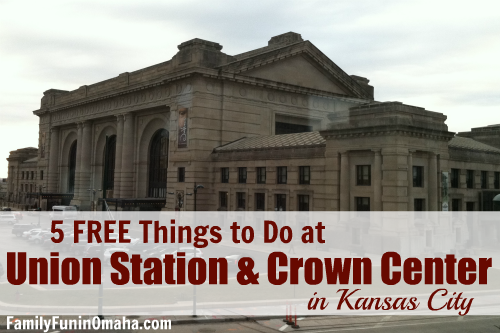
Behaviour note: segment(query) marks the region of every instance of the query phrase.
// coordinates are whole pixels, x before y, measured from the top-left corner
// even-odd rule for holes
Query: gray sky
[[[176,53],[178,43],[197,37],[220,43],[225,53],[234,54],[265,46],[270,37],[289,31],[300,33],[304,39],[309,40],[348,73],[368,77],[375,88],[375,99],[381,101],[399,101],[446,114],[450,131],[464,131],[474,127],[500,123],[500,1],[456,1],[329,0],[277,1],[272,0],[234,1],[147,0],[27,1],[0,0],[0,120],[0,178],[7,175],[7,159],[9,151],[38,144],[38,118],[31,113],[39,107],[43,91],[51,88],[71,90],[116,76],[120,73],[135,70],[168,60]]]

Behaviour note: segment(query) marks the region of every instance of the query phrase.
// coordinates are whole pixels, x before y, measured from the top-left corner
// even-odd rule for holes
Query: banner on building
[[[178,134],[178,148],[186,148],[187,146],[187,139],[188,141],[187,132],[187,121],[188,109],[186,108],[180,108],[178,114],[178,126],[177,130]]]
[[[442,172],[442,211],[449,211],[449,205],[448,186],[448,172]]]

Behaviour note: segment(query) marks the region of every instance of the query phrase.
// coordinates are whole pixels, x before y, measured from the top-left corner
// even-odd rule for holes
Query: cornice
[[[337,80],[340,82],[355,95],[351,97],[363,98],[370,99],[370,97],[359,84],[309,41],[305,41],[285,46],[277,49],[273,49],[218,67],[222,70],[239,74],[246,71],[294,56],[301,54],[305,54],[310,57],[320,66]]]
[[[320,131],[321,135],[327,139],[347,139],[368,137],[389,136],[404,136],[417,137],[441,141],[448,141],[452,139],[455,134],[454,132],[442,131],[402,125],[391,126],[386,126],[362,127],[357,128],[341,129],[336,129]]]

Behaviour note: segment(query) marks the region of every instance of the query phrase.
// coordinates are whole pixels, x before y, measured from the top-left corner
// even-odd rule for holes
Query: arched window
[[[114,179],[115,167],[116,145],[116,136],[114,135],[107,139],[107,145],[104,150],[103,154],[104,154],[104,163],[103,173],[104,171],[103,180],[103,187],[107,190],[114,190]]]
[[[155,198],[166,198],[166,184],[168,160],[168,143],[169,145],[168,131],[164,129],[160,129],[154,134],[150,144],[149,165],[149,185],[148,196]]]
[[[68,183],[68,193],[74,193],[75,182],[76,162],[77,145],[77,141],[75,140],[71,146],[70,148],[69,157],[69,162]]]

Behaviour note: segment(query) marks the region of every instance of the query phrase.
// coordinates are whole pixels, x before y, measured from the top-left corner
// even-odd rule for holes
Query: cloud
[[[389,0],[376,1],[358,0],[279,1],[275,0],[233,1],[214,0],[209,2],[194,0],[170,1],[148,0],[68,1],[60,0],[32,1],[0,1],[0,69],[3,79],[0,83],[0,158],[7,157],[8,150],[37,145],[37,118],[31,112],[38,108],[43,91],[52,88],[71,90],[107,79],[126,71],[132,71],[168,60],[177,52],[177,45],[192,38],[202,38],[222,44],[225,53],[236,54],[265,46],[271,37],[289,31],[300,33],[348,73],[367,77],[375,87],[376,98],[380,100],[396,100],[447,114],[449,130],[458,131],[499,122],[492,115],[498,113],[499,95],[495,90],[499,85],[500,70],[497,65],[500,55],[498,10],[500,3],[493,0],[477,0],[472,3],[463,1],[423,0],[416,2]],[[7,163],[0,164],[0,176],[5,175]]]

